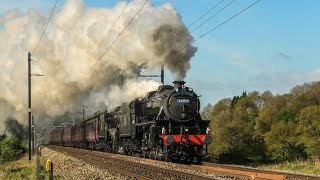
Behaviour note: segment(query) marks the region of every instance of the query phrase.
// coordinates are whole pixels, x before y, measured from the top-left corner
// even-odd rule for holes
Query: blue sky
[[[244,91],[249,91],[257,90],[261,92],[268,90],[275,94],[279,93],[282,94],[288,92],[293,86],[307,82],[318,80],[320,77],[320,63],[319,59],[320,41],[320,13],[319,9],[320,5],[320,1],[310,0],[301,1],[295,0],[263,0],[242,14],[193,44],[199,49],[192,60],[192,64],[185,80],[189,86],[192,86],[202,97],[202,105],[209,103],[213,104],[223,98],[239,95]],[[187,26],[215,5],[221,0],[154,0],[153,3],[158,6],[164,3],[171,3],[181,15],[184,22]],[[221,22],[251,4],[255,0],[238,0],[231,5],[197,31],[192,32],[193,37],[197,37],[216,26]],[[0,1],[0,15],[8,9],[17,8],[32,8],[41,9],[49,14],[48,9],[52,8],[55,0],[12,0],[12,1]],[[99,7],[112,7],[120,0],[84,0],[88,6]],[[223,6],[220,6],[202,19],[206,19],[218,11]],[[169,74],[166,78],[166,83],[169,83],[175,79]],[[64,1],[60,0],[59,5],[63,5]],[[224,4],[229,2],[232,0],[225,0]],[[197,27],[192,25],[191,29]]]
[[[263,0],[255,6],[236,18],[194,44],[198,47],[198,51],[192,62],[192,67],[188,74],[186,81],[193,85],[202,96],[203,105],[209,102],[214,103],[221,98],[239,95],[244,91],[251,91],[255,90],[262,91],[269,90],[275,94],[288,92],[293,86],[304,83],[320,79],[320,61],[318,53],[320,49],[320,13],[318,9],[320,1]],[[176,8],[181,14],[184,22],[188,25],[199,17],[219,1],[186,1],[178,0],[172,2]],[[203,28],[203,32],[210,29],[248,5],[253,1],[243,1],[235,1],[232,6],[226,9],[210,23]],[[197,36],[202,32],[197,32],[192,35]]]

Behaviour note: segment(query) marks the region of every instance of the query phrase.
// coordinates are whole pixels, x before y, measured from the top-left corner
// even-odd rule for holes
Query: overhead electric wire
[[[44,34],[46,30],[52,16],[57,4],[59,0],[56,0],[56,1],[49,17],[44,29],[38,42],[36,46],[33,51],[33,54],[35,54],[35,52]]]
[[[256,1],[237,13],[221,23],[210,30],[203,34],[199,37],[195,39],[191,42],[186,45],[180,49],[174,52],[176,54],[180,52],[182,50],[189,46],[193,43],[197,41],[207,35],[213,31],[217,29],[234,18],[238,16],[243,13],[243,12],[247,10],[258,3],[258,2],[262,0],[258,0]]]
[[[232,4],[232,3],[236,1],[237,0],[233,0],[231,1],[226,5],[222,8],[216,13],[207,19],[198,26],[191,31],[190,32],[190,33],[200,28],[204,24],[213,18],[221,12],[226,8]]]
[[[208,12],[210,12],[218,6],[224,1],[226,0],[222,0],[216,4],[206,12],[205,13],[200,16],[202,17],[200,17],[196,20],[194,21],[182,30],[177,33],[177,35],[178,35],[185,31],[186,30],[190,29],[188,28],[190,27],[200,20],[206,15],[210,13]]]
[[[94,55],[95,53],[99,48],[109,34],[116,23],[122,15],[125,10],[130,2],[132,0],[128,0],[125,6],[120,14],[112,25],[111,27],[102,40],[95,50],[93,52],[91,55]]]
[[[230,2],[223,7],[216,13],[207,19],[195,28],[193,30],[189,30],[189,31],[190,34],[201,27],[206,23],[217,15],[229,6],[235,1],[237,0],[231,0]],[[178,34],[178,35],[184,31],[184,30],[188,30],[188,28],[192,25],[197,21],[200,19],[201,19],[206,15],[213,9],[223,2],[225,0],[222,0],[213,7],[199,18],[193,23],[185,28],[185,29],[180,31]],[[185,36],[186,39],[189,36]],[[202,29],[201,32],[202,34]]]
[[[224,1],[226,0],[222,0],[216,4],[210,9],[200,17],[185,28],[186,29],[187,29],[200,20],[206,15],[214,9]]]
[[[116,38],[107,49],[97,61],[93,66],[88,73],[90,73],[98,63],[110,49],[111,49],[114,44],[122,34],[132,22],[135,18],[140,12],[142,9],[146,4],[149,0],[146,0],[144,3],[137,12],[134,16],[125,27],[119,34]]]

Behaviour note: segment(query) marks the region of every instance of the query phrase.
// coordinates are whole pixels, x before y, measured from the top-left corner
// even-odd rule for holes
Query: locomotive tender
[[[112,112],[104,112],[94,116],[70,128],[55,129],[51,134],[51,142],[52,144],[83,148],[94,149],[104,151],[131,155],[135,154],[150,158],[169,161],[187,162],[189,163],[196,162],[201,163],[203,157],[207,152],[207,146],[212,142],[212,138],[210,134],[209,124],[209,120],[202,120],[199,112],[200,106],[199,98],[192,88],[184,86],[185,81],[174,81],[174,86],[168,85],[163,85],[159,86],[158,90],[149,92],[144,98],[138,98],[128,103],[118,107]]]

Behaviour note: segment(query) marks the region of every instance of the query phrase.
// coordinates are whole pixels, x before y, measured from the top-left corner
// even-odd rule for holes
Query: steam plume
[[[143,2],[137,0],[130,3],[118,22],[109,35],[93,56],[91,55],[124,7],[126,2],[121,2],[113,8],[89,8],[79,0],[68,0],[64,6],[56,11],[33,57],[37,62],[32,63],[32,73],[41,73],[45,77],[32,77],[32,112],[47,117],[53,117],[80,109],[82,104],[91,104],[97,110],[106,105],[109,109],[143,95],[148,91],[156,89],[159,84],[151,80],[139,80],[136,73],[142,66],[150,70],[159,69],[161,65],[165,65],[177,78],[183,79],[190,66],[190,61],[197,49],[190,46],[175,54],[175,52],[193,40],[181,20],[180,16],[169,3],[155,8],[151,2],[147,4],[114,45],[99,62],[92,72],[88,73],[90,69],[112,43],[139,9]],[[0,128],[6,118],[10,116],[25,124],[27,115],[27,53],[32,51],[40,37],[48,17],[35,10],[30,10],[25,13],[12,10],[0,18],[0,69],[0,86],[1,90],[0,97]]]

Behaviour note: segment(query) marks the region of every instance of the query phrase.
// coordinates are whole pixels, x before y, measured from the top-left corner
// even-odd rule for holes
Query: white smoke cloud
[[[117,106],[130,101],[137,97],[141,97],[151,90],[155,90],[159,84],[153,81],[141,80],[137,79],[137,72],[142,67],[149,69],[159,69],[163,63],[178,79],[183,79],[190,66],[190,61],[197,49],[190,46],[176,53],[174,52],[192,41],[192,37],[185,28],[180,16],[169,3],[155,8],[150,1],[142,10],[113,46],[98,63],[89,74],[90,69],[113,42],[140,8],[144,2],[136,0],[131,2],[104,42],[92,57],[91,55],[127,3],[121,2],[113,8],[89,8],[80,0],[68,0],[62,8],[56,10],[39,45],[33,58],[39,62],[32,62],[32,73],[40,73],[46,75],[42,77],[32,77],[32,101],[33,113],[40,114],[53,117],[79,108],[83,104],[95,104],[98,108],[102,103],[109,108]],[[24,13],[13,10],[0,17],[0,60],[0,86],[1,90],[0,97],[0,126],[10,116],[15,118],[22,122],[26,122],[27,110],[27,52],[32,52],[40,37],[48,17],[35,10],[30,10]]]
[[[128,102],[128,99],[132,100],[134,98],[139,97],[143,97],[147,94],[145,93],[153,90],[157,90],[159,83],[152,81],[140,81],[140,82],[133,80],[128,80],[124,85],[124,86],[120,88],[119,86],[113,85],[105,98],[107,102],[113,102],[113,104],[120,104]],[[109,107],[112,108],[116,108],[114,107]]]

